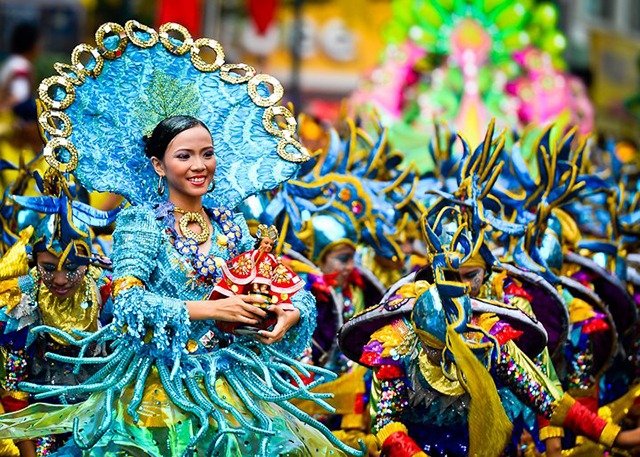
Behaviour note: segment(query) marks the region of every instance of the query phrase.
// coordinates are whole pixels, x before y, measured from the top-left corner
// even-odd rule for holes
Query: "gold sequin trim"
[[[48,133],[53,136],[68,137],[72,131],[72,124],[68,115],[60,111],[44,111],[39,117],[38,121],[41,127]]]
[[[306,162],[311,157],[306,148],[292,136],[288,136],[285,134],[283,138],[278,143],[277,148],[277,152],[280,157],[291,162]],[[297,150],[295,153],[290,151],[291,147]],[[290,133],[286,129],[284,133]]]
[[[198,38],[193,44],[191,48],[191,61],[195,68],[203,72],[212,72],[217,70],[223,66],[225,57],[224,51],[220,43],[215,40],[208,38]],[[211,49],[215,54],[215,58],[213,62],[209,63],[201,56],[201,51],[204,47]]]
[[[248,81],[248,87],[247,88],[249,95],[255,104],[262,107],[268,107],[274,105],[280,101],[284,94],[284,89],[278,80],[273,76],[265,74],[257,74]],[[258,88],[261,84],[266,87],[271,86],[270,95],[265,97],[258,92]]]
[[[72,66],[78,69],[80,73],[83,73],[92,77],[95,78],[101,73],[104,65],[104,60],[97,49],[87,44],[80,44],[72,50],[71,60]],[[89,57],[89,66],[85,65],[81,60],[84,55]],[[92,62],[94,66],[90,66]]]
[[[565,436],[563,427],[551,426],[547,426],[540,429],[539,433],[539,437],[540,441],[544,441],[548,439],[561,437]]]
[[[130,288],[135,287],[144,287],[144,283],[140,280],[132,276],[124,276],[126,277],[119,278],[113,281],[112,288],[112,296],[115,298],[122,292]]]
[[[97,47],[104,58],[111,60],[118,58],[125,50],[129,40],[125,28],[120,24],[112,22],[108,22],[100,26],[96,32],[95,37]],[[104,38],[110,35],[116,35],[119,39],[117,46],[113,49],[107,48]]]
[[[160,41],[169,52],[175,55],[184,55],[191,48],[194,43],[190,33],[184,26],[174,23],[166,23],[160,26],[158,35]],[[176,45],[175,41],[179,41],[180,45]]]
[[[124,27],[127,35],[130,41],[137,46],[143,48],[148,48],[153,46],[157,43],[159,38],[158,33],[154,29],[142,24],[135,20],[130,20],[126,22]],[[147,35],[147,37],[142,37],[143,33]]]
[[[256,75],[256,70],[251,66],[247,64],[241,63],[236,64],[225,64],[221,66],[220,71],[220,75],[221,79],[225,81],[233,84],[237,84],[244,83],[248,81]]]
[[[63,110],[69,107],[75,99],[75,90],[73,84],[66,78],[62,76],[51,76],[43,80],[38,89],[38,95],[40,99],[47,107],[59,110]],[[65,94],[62,100],[54,100],[50,94],[50,90],[56,86],[64,89]]]
[[[281,137],[283,135],[283,131],[289,131],[292,135],[295,134],[297,123],[292,113],[284,106],[270,106],[265,111],[263,115],[263,125],[267,131],[273,135]],[[282,119],[284,123],[283,129],[278,122],[278,118]]]
[[[63,173],[72,171],[76,169],[78,162],[78,151],[68,138],[56,137],[49,141],[45,147],[43,153],[43,155],[47,163],[52,167]],[[60,148],[64,148],[69,152],[70,156],[69,160],[66,162],[61,162],[57,157],[56,150]]]
[[[68,64],[58,62],[54,64],[54,68],[57,73],[62,77],[67,79],[73,84],[77,86],[82,85],[85,80],[85,74],[77,69]]]
[[[399,422],[391,422],[383,427],[377,432],[376,436],[382,445],[388,437],[395,433],[400,432],[408,433],[407,427],[403,424]]]

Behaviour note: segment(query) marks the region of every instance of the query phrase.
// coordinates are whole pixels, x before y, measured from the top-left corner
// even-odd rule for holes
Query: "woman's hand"
[[[562,457],[562,441],[558,436],[553,438],[549,438],[545,441],[546,451],[545,453],[546,457]]]
[[[233,296],[215,300],[195,301],[190,301],[186,302],[189,315],[192,320],[202,320],[209,319],[227,322],[232,322],[249,325],[256,325],[262,321],[268,314],[257,305],[266,303],[266,299],[260,296],[238,295]]]
[[[289,329],[299,322],[300,318],[300,312],[297,308],[289,307],[283,307],[279,305],[273,305],[266,309],[276,315],[277,322],[271,331],[263,330],[259,331],[256,337],[258,340],[265,344],[272,344],[281,340]]]
[[[618,447],[628,449],[633,448],[640,445],[640,428],[635,428],[635,429],[623,431],[619,432],[615,440],[614,445]]]

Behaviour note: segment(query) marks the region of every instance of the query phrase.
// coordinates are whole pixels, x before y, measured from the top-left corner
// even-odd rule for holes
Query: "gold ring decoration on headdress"
[[[191,60],[195,68],[203,72],[213,72],[224,66],[224,62],[225,56],[224,51],[220,43],[215,40],[208,38],[198,38],[193,44],[191,48]],[[209,48],[215,53],[215,59],[210,63],[203,58],[201,50],[204,48]],[[225,79],[221,72],[221,79]],[[230,81],[226,80],[227,82],[234,82]]]
[[[78,152],[72,142],[66,138],[60,137],[55,137],[47,143],[43,151],[43,155],[47,163],[52,167],[63,173],[75,170],[78,164]],[[58,159],[56,152],[59,148],[64,148],[69,152],[70,156],[68,162],[63,162]]]
[[[38,120],[40,126],[48,133],[53,136],[62,137],[67,138],[72,132],[72,125],[69,116],[60,111],[43,111]]]
[[[104,60],[98,49],[95,48],[87,44],[80,44],[72,50],[71,61],[72,66],[78,69],[80,73],[96,78],[101,72],[104,66]],[[83,57],[87,56],[87,60],[88,64],[83,63]]]
[[[95,37],[97,48],[105,59],[113,60],[119,57],[125,50],[129,40],[125,28],[118,23],[108,22],[100,26],[96,32]],[[119,40],[115,48],[108,48],[105,42],[105,38],[110,35],[114,35],[118,36]]]
[[[220,75],[221,79],[227,82],[234,84],[238,84],[247,82],[257,74],[256,70],[252,66],[242,63],[236,64],[223,64],[220,68]]]
[[[43,80],[38,89],[38,95],[41,101],[48,107],[58,110],[67,108],[71,105],[75,98],[75,91],[74,86],[70,81],[70,80],[62,76],[52,76]],[[59,88],[64,89],[64,97],[60,100],[55,100],[50,94],[51,88]]]
[[[173,23],[166,23],[160,26],[158,34],[160,41],[167,51],[175,55],[183,55],[191,49],[193,42],[191,35],[185,27],[179,24]]]
[[[74,67],[68,64],[58,62],[53,65],[55,70],[62,78],[66,79],[76,86],[82,85],[85,81],[85,73]]]

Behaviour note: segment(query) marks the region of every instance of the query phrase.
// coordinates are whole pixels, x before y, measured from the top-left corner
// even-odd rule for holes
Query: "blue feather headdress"
[[[403,253],[396,240],[397,225],[401,222],[400,212],[411,203],[417,179],[411,169],[400,170],[396,167],[400,162],[399,156],[390,150],[385,129],[378,126],[375,141],[351,119],[346,119],[347,132],[342,138],[335,129],[329,129],[329,145],[307,164],[297,179],[284,183],[265,210],[263,221],[270,224],[277,220],[282,220],[284,238],[295,250],[308,253],[311,260],[318,261],[329,245],[341,242],[354,244],[361,242],[371,246],[380,257],[402,261]]]
[[[279,82],[269,75],[259,74],[248,64],[224,64],[224,52],[219,43],[209,38],[193,39],[184,27],[171,23],[163,24],[158,31],[132,20],[123,25],[107,22],[96,31],[96,47],[82,43],[73,50],[70,65],[59,63],[53,66],[59,75],[46,78],[39,87],[39,97],[44,107],[39,119],[47,143],[43,154],[49,164],[63,173],[73,173],[87,190],[108,191],[122,195],[133,204],[160,202],[162,198],[156,191],[157,176],[144,153],[143,135],[148,135],[161,120],[174,115],[190,115],[203,121],[212,133],[217,161],[215,188],[204,197],[205,204],[215,206],[222,205],[234,208],[250,195],[276,187],[282,182],[295,176],[301,163],[310,157],[295,137],[296,122],[289,110],[277,104],[284,94]]]
[[[74,187],[69,187],[63,177],[51,168],[42,179],[38,173],[34,175],[39,189],[44,195],[31,197],[12,195],[11,199],[18,205],[32,214],[44,215],[36,224],[34,233],[31,238],[32,253],[47,251],[59,257],[58,268],[62,267],[67,260],[77,264],[84,265],[92,263],[105,267],[110,267],[110,260],[92,254],[92,236],[91,227],[104,227],[114,222],[120,208],[109,211],[101,211],[75,199]]]

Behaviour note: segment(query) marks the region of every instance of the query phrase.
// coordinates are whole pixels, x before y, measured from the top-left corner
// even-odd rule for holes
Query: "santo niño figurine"
[[[267,300],[266,304],[256,305],[266,308],[271,305],[276,305],[286,308],[293,308],[291,296],[304,287],[304,281],[295,273],[282,263],[280,259],[271,253],[272,249],[278,238],[278,232],[275,226],[268,226],[260,224],[256,235],[257,241],[254,249],[243,253],[232,259],[222,266],[222,277],[215,287],[209,299],[213,299],[240,294],[255,295],[263,295]],[[219,322],[218,326],[222,331],[242,333],[255,333],[259,330],[266,329],[275,324],[276,320],[273,313],[268,313],[267,317],[257,326],[238,325],[237,323]]]

